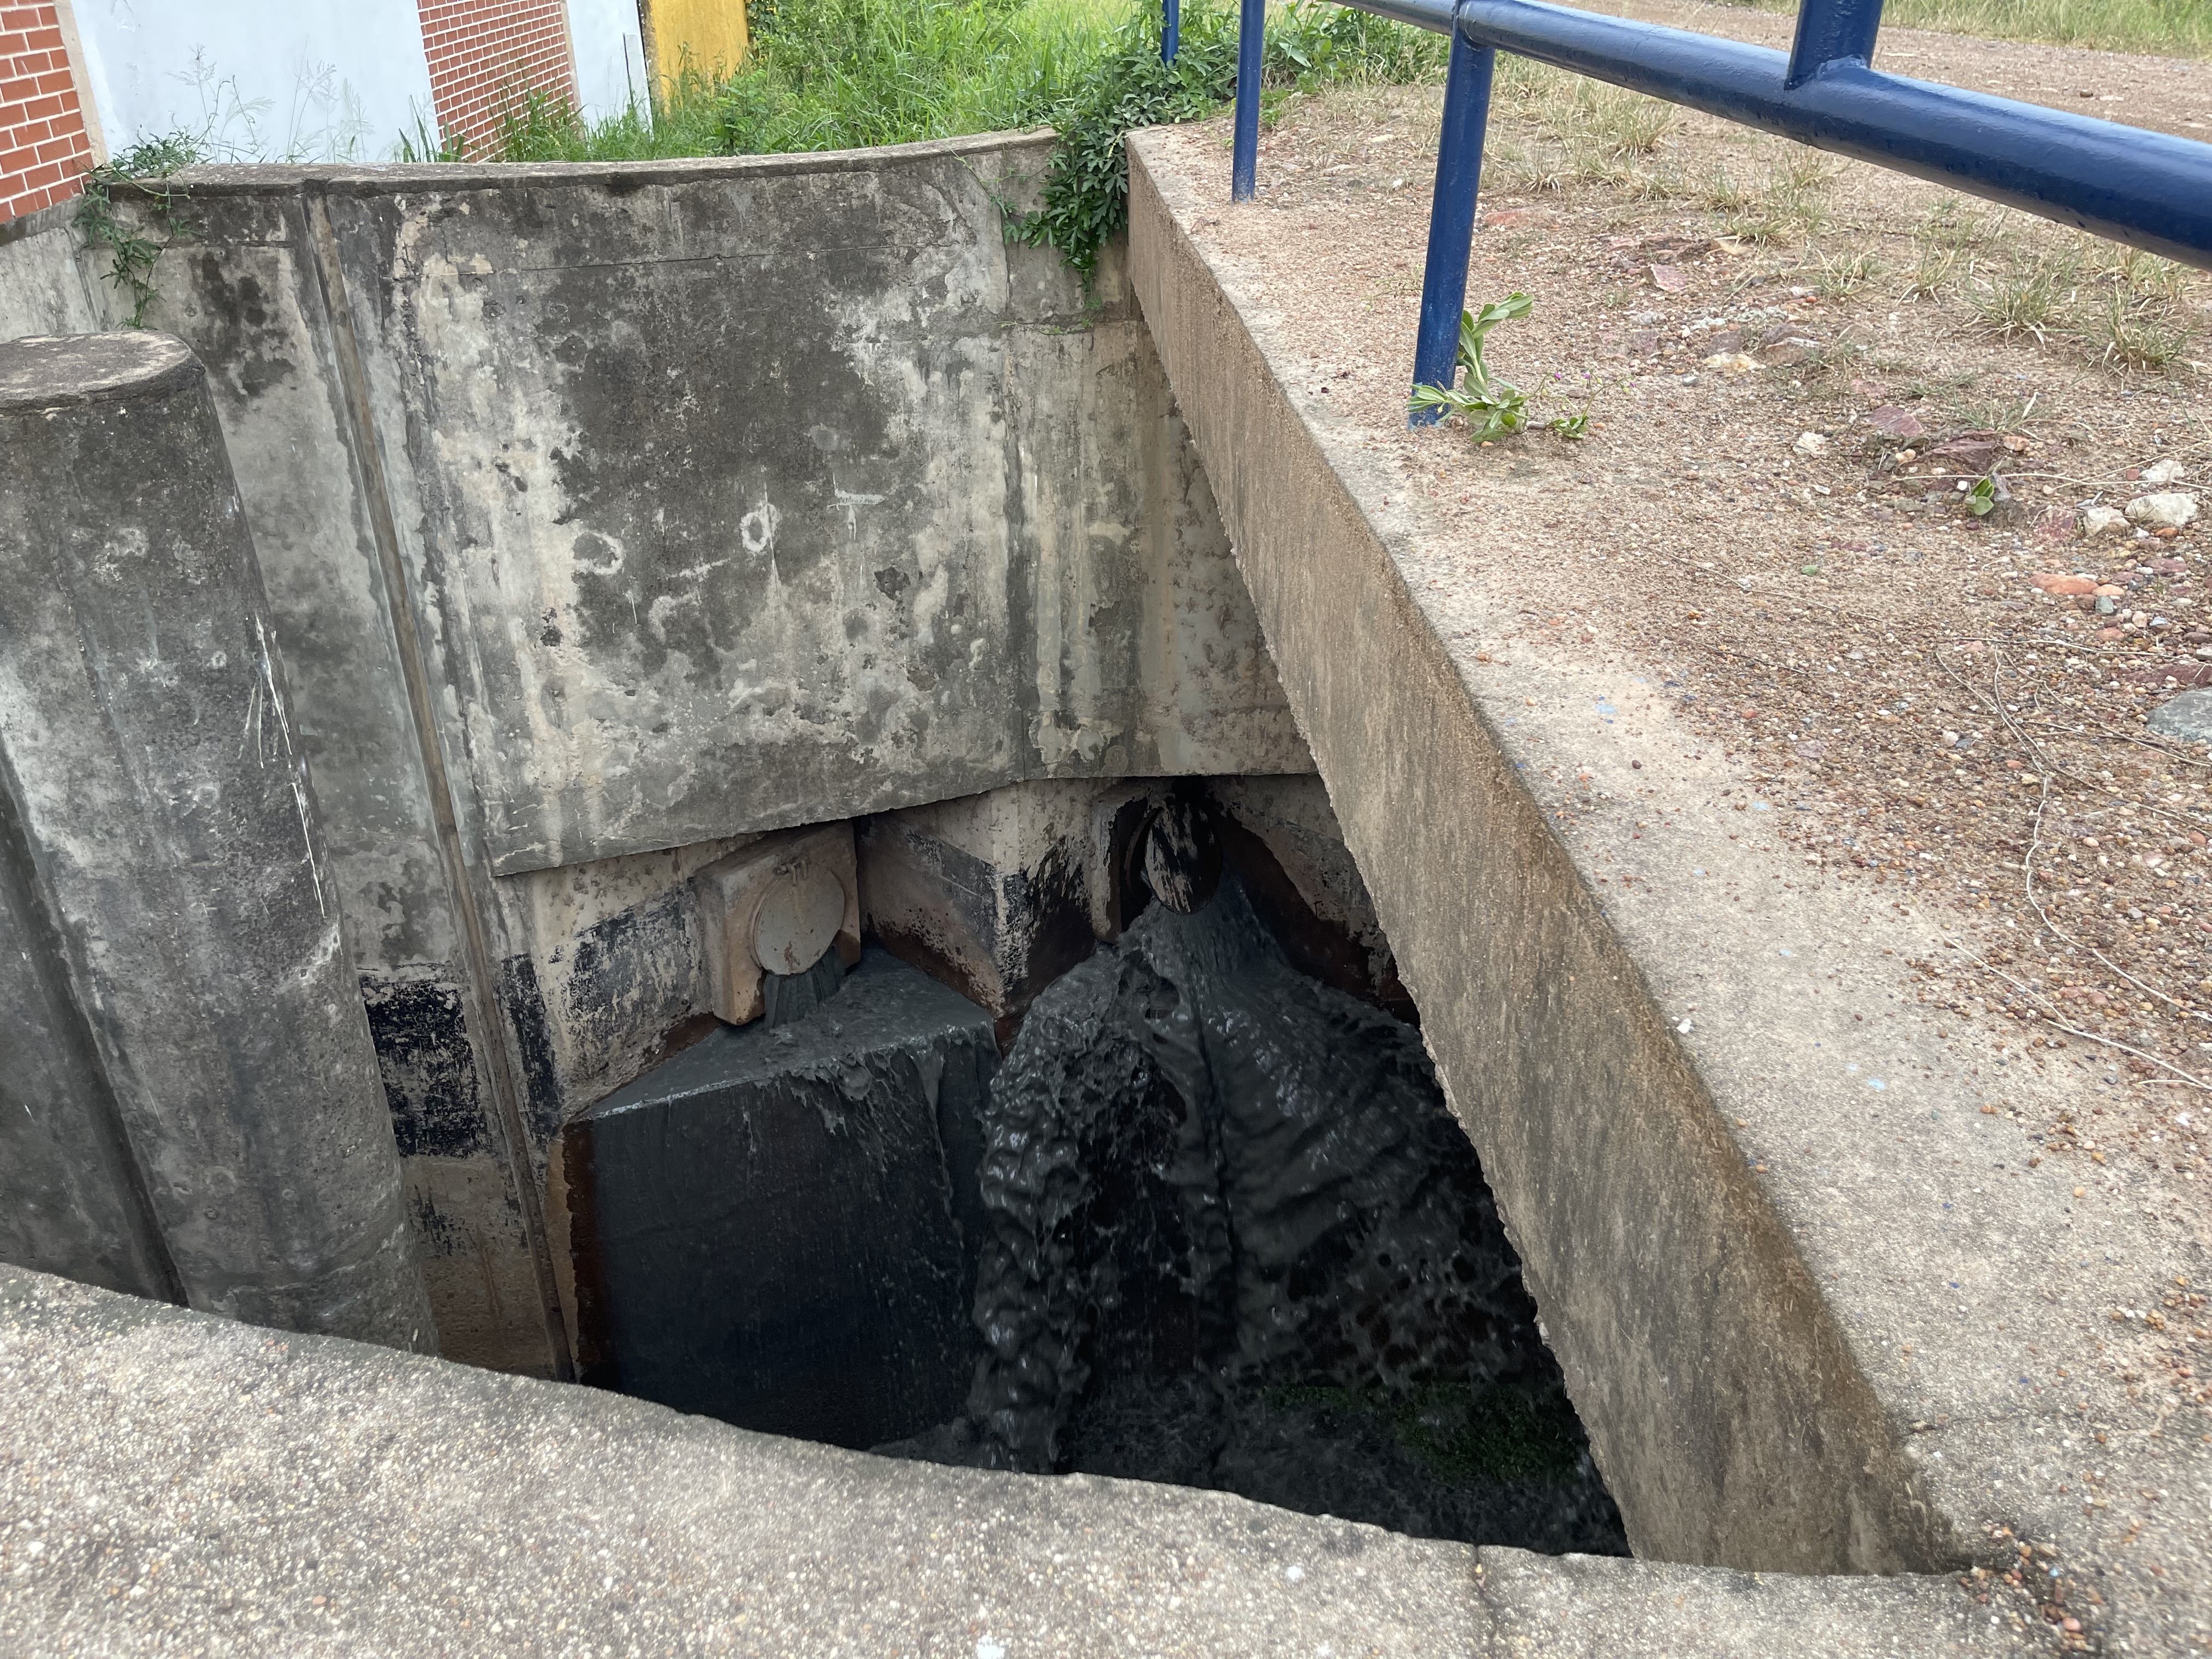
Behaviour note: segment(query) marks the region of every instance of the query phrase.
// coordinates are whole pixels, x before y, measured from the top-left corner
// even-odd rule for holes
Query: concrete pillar
[[[26,904],[44,916],[51,951],[42,975],[36,939],[10,939],[46,1000],[46,1036],[11,1020],[9,1037],[75,1076],[80,1115],[110,1117],[68,1178],[106,1194],[105,1227],[123,1227],[134,1201],[146,1217],[176,1286],[192,1306],[258,1323],[428,1349],[434,1341],[404,1212],[393,1133],[321,848],[248,529],[201,366],[179,341],[142,332],[0,343],[0,771]],[[0,1207],[51,1203],[55,1158],[0,1166]],[[0,978],[0,995],[26,996],[21,972]]]

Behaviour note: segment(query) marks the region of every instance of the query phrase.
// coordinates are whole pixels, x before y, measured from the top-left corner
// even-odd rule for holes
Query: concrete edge
[[[0,221],[0,247],[52,230],[72,228],[82,205],[81,198],[72,198],[9,220]]]
[[[88,335],[33,337],[0,343],[0,416],[163,396],[204,380],[205,368],[184,342],[167,333],[128,330]],[[58,375],[55,380],[40,378],[50,370]]]
[[[746,1431],[589,1389],[499,1375],[338,1339],[271,1332],[0,1266],[0,1622],[15,1654],[263,1650],[301,1654],[665,1651],[673,1654],[1053,1656],[1367,1654],[1394,1659],[1814,1654],[1853,1659],[2030,1651],[1947,1579],[1785,1577],[1425,1541],[1208,1492],[1079,1475],[1049,1478],[914,1464]]]

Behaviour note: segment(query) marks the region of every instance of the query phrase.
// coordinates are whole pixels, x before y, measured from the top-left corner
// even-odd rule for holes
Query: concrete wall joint
[[[510,1052],[507,1020],[497,997],[483,901],[459,828],[409,584],[403,567],[394,514],[343,269],[325,191],[308,182],[301,191],[311,232],[313,259],[330,323],[354,457],[373,526],[382,587],[429,794],[447,896],[461,924],[460,964],[469,1000],[470,1035],[491,1103],[511,1194],[521,1216],[555,1376],[568,1381],[573,1370],[514,1057]]]

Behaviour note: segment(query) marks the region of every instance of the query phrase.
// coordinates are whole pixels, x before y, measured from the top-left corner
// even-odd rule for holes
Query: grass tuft
[[[2194,330],[2177,313],[2155,301],[2131,300],[2124,291],[2117,289],[2106,295],[2101,305],[2090,312],[2081,332],[2106,362],[2125,368],[2164,370],[2185,359],[2194,342]]]
[[[1967,305],[2003,338],[2031,337],[2043,344],[2064,319],[2078,295],[2081,267],[2080,251],[2071,246],[2042,248],[2002,270],[1977,273],[1962,292]]]
[[[1753,242],[1808,241],[1827,223],[1830,216],[1825,193],[1834,171],[1819,153],[1798,146],[1770,171],[1763,187],[1755,192],[1735,193],[1737,204],[1727,215],[1727,233]]]

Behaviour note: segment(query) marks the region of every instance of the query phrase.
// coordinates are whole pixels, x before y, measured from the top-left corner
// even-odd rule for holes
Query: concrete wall
[[[0,1407],[9,1451],[0,1511],[10,1570],[0,1594],[12,1647],[26,1653],[173,1654],[183,1630],[205,1651],[478,1656],[628,1652],[876,1659],[884,1654],[1376,1656],[1381,1659],[1732,1659],[1784,1654],[1841,1659],[1957,1659],[2052,1653],[1999,1580],[1996,1607],[1977,1606],[1952,1577],[1819,1579],[1745,1574],[1424,1540],[1185,1487],[1085,1476],[1051,1480],[885,1459],[748,1431],[594,1389],[563,1388],[314,1337],[274,1344],[260,1332],[0,1267]]]
[[[374,161],[392,155],[402,138],[436,137],[441,123],[479,137],[487,125],[462,94],[434,105],[433,70],[418,0],[351,0],[345,6],[301,6],[282,0],[73,0],[82,55],[77,82],[113,150],[179,131],[198,136],[217,158],[245,161]],[[549,8],[550,36],[538,40],[531,79],[540,88],[568,84],[569,59],[577,104],[588,119],[617,115],[647,92],[640,10],[634,0],[569,0]],[[510,38],[512,19],[480,7],[459,17],[440,16],[439,81],[455,64],[482,64],[482,79],[495,88],[519,77],[509,58],[532,47],[527,31]]]
[[[1109,263],[1091,306],[1053,253],[1008,246],[997,204],[1042,170],[1048,141],[988,138],[842,155],[532,169],[207,169],[188,175],[194,229],[162,257],[151,322],[185,338],[206,364],[295,681],[295,714],[323,801],[331,867],[381,1059],[445,1352],[515,1369],[559,1370],[559,1323],[538,1211],[544,1149],[555,1127],[657,1060],[704,1006],[689,877],[751,833],[963,797],[1017,781],[1310,769],[1149,339]],[[52,313],[13,320],[68,330],[84,286],[61,236],[13,248]]]
[[[615,114],[646,99],[648,90],[647,67],[641,24],[641,9],[635,0],[567,0],[567,17],[578,98],[586,117],[596,118]]]

